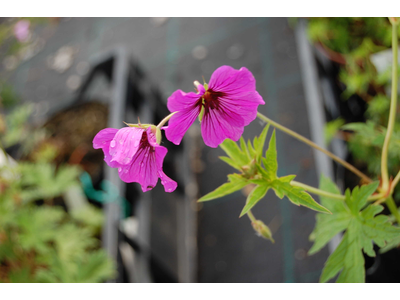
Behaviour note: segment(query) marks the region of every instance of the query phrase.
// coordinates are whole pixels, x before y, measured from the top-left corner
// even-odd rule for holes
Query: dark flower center
[[[147,151],[151,154],[155,152],[155,148],[151,146],[149,142],[148,141],[147,133],[148,132],[144,131],[141,138],[140,143],[140,149]],[[145,149],[148,148],[149,148],[149,150]]]
[[[202,98],[201,97],[197,103],[201,109],[201,105],[203,104],[205,109],[204,113],[209,113],[207,112],[211,109],[216,109],[218,108],[220,103],[220,99],[219,98],[224,96],[226,94],[222,92],[217,92],[209,89],[209,90],[206,91]],[[204,105],[203,103],[202,99],[204,99]]]

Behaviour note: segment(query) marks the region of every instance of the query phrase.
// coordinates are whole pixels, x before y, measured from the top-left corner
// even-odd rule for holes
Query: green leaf
[[[293,204],[304,206],[313,210],[323,213],[330,213],[330,211],[316,202],[310,195],[301,188],[292,186],[287,180],[291,180],[289,179],[292,178],[287,176],[284,180],[279,180],[281,179],[274,180],[271,184],[277,196],[281,198],[285,195]]]
[[[355,188],[352,193],[348,189],[345,194],[346,198],[345,201],[330,199],[326,197],[321,197],[321,203],[332,211],[332,215],[327,215],[317,214],[317,221],[316,226],[310,238],[314,240],[314,246],[310,249],[309,254],[313,254],[317,252],[328,243],[330,239],[340,232],[346,230],[341,243],[328,259],[320,279],[321,282],[326,282],[341,272],[336,282],[364,282],[365,278],[363,251],[370,256],[376,256],[373,247],[373,242],[381,247],[391,240],[400,237],[400,228],[392,226],[387,217],[382,215],[375,216],[382,211],[383,207],[379,205],[370,205],[365,208],[367,202],[367,198],[374,193],[379,184],[378,181],[374,183]],[[325,177],[321,176],[320,188],[328,192],[338,194],[339,191],[335,184]]]
[[[345,121],[343,120],[345,119],[340,118],[336,119],[325,124],[324,133],[325,145],[328,145],[335,136],[337,133],[340,127],[344,125]]]
[[[247,144],[250,156],[250,160],[255,158],[256,156],[256,152],[252,145],[251,144],[250,140],[248,140]]]
[[[241,217],[245,214],[256,205],[256,203],[260,200],[265,196],[267,192],[270,187],[268,184],[263,184],[265,185],[260,185],[255,187],[250,193],[247,198],[246,203],[239,217]]]
[[[317,214],[316,217],[317,222],[314,231],[310,234],[310,239],[314,240],[314,244],[309,251],[309,255],[314,254],[324,247],[333,237],[347,228],[351,218],[349,215],[344,201],[320,196],[321,204],[331,211],[332,215],[327,216],[326,214]],[[319,189],[332,193],[340,195],[341,194],[337,186],[333,182],[323,175],[321,176]]]
[[[328,259],[326,263],[319,282],[326,282],[335,276],[339,272],[343,269],[342,273],[337,280],[337,282],[341,282],[356,283],[364,282],[365,279],[364,258],[361,251],[359,249],[359,245],[357,245],[357,241],[349,240],[349,238],[346,234],[337,248]]]
[[[251,161],[251,157],[249,151],[247,147],[244,139],[242,135],[240,138],[240,143],[242,152],[246,154],[249,161],[250,159]]]
[[[213,191],[205,195],[198,200],[198,202],[202,202],[220,198],[235,192],[241,189],[247,185],[248,183],[246,180],[240,179],[237,177],[232,176],[228,176],[230,181],[222,185]]]
[[[257,160],[259,163],[262,156],[267,134],[270,126],[270,124],[267,124],[262,131],[258,139],[255,137],[253,142],[256,152]]]
[[[236,162],[241,166],[248,164],[248,161],[247,154],[243,152],[235,142],[229,139],[225,139],[223,143],[220,144],[220,146],[232,160]]]
[[[92,253],[88,258],[81,266],[78,270],[79,270],[76,276],[76,282],[85,283],[101,282],[107,279],[113,278],[116,274],[114,265],[112,260],[108,258],[107,254],[103,250],[99,250]]]
[[[229,165],[238,170],[241,171],[241,166],[233,160],[231,158],[222,156],[223,157],[219,157],[220,159]]]
[[[264,166],[268,175],[268,178],[271,180],[277,178],[278,163],[277,160],[276,141],[275,130],[274,130],[271,137],[269,144],[268,151],[267,149],[265,159],[263,159]]]

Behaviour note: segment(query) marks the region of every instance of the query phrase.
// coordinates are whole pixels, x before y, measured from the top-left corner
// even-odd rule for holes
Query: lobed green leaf
[[[231,176],[232,177],[228,177],[232,180],[231,181],[224,184],[219,187],[213,191],[205,195],[198,200],[198,202],[211,201],[209,200],[217,199],[235,192],[241,189],[247,185],[248,183],[247,181],[236,178]]]
[[[246,204],[243,209],[239,217],[241,217],[244,215],[257,204],[258,201],[262,199],[270,188],[270,184],[266,184],[262,185],[259,185],[254,188],[247,197]]]
[[[248,161],[247,154],[243,152],[235,142],[229,139],[225,139],[223,143],[220,144],[220,146],[232,160],[236,162],[241,166],[248,164]]]
[[[398,239],[400,240],[400,228],[392,226],[387,216],[378,215],[384,208],[379,205],[371,205],[364,208],[367,202],[367,198],[374,192],[378,186],[377,182],[371,184],[357,187],[351,192],[348,189],[345,194],[346,200],[342,201],[321,197],[321,203],[332,210],[333,215],[326,215],[318,214],[316,227],[310,237],[315,240],[313,247],[310,249],[309,254],[315,253],[325,246],[331,238],[340,232],[346,230],[341,242],[338,247],[327,260],[320,279],[321,282],[326,282],[341,272],[336,282],[364,282],[365,276],[363,250],[368,256],[375,257],[375,252],[373,248],[373,242],[382,247],[388,242]],[[328,179],[321,175],[320,188],[333,193],[338,193],[339,189]]]

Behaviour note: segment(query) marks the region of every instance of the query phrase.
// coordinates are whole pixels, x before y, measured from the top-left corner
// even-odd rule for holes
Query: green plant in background
[[[5,117],[0,114],[0,119],[4,125],[1,138],[2,144],[9,147],[18,143],[22,148],[31,150],[33,161],[15,161],[2,150],[1,154],[0,183],[0,282],[101,282],[115,277],[115,267],[113,262],[100,247],[99,238],[104,217],[101,210],[88,203],[84,195],[79,178],[81,170],[76,166],[66,164],[57,166],[52,162],[57,153],[54,147],[48,145],[38,148],[37,143],[42,140],[42,135],[28,126],[27,120],[31,111],[30,106],[19,106]]]
[[[390,50],[391,42],[391,24],[387,18],[309,18],[308,34],[311,40],[319,46],[331,60],[340,63],[339,80],[346,86],[342,96],[345,100],[356,94],[367,102],[367,109],[365,115],[367,123],[347,124],[342,127],[338,126],[340,121],[335,120],[327,124],[326,139],[328,143],[339,129],[351,131],[347,139],[350,150],[358,164],[367,165],[368,171],[371,176],[379,176],[381,167],[380,160],[385,133],[384,127],[387,123],[390,104],[390,89],[392,68],[389,64],[387,69],[379,72],[377,67],[373,62],[373,56]],[[390,174],[394,176],[400,165],[400,160],[396,148],[399,141],[395,133],[390,145],[388,165]],[[400,123],[396,120],[395,127],[400,129]],[[398,38],[400,35],[400,29],[396,30]]]

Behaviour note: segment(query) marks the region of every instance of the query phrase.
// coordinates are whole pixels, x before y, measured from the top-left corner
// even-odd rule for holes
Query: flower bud
[[[257,220],[251,223],[254,229],[257,233],[258,235],[270,240],[273,244],[275,242],[273,238],[272,239],[272,234],[268,226],[266,225],[261,221],[259,220]]]

